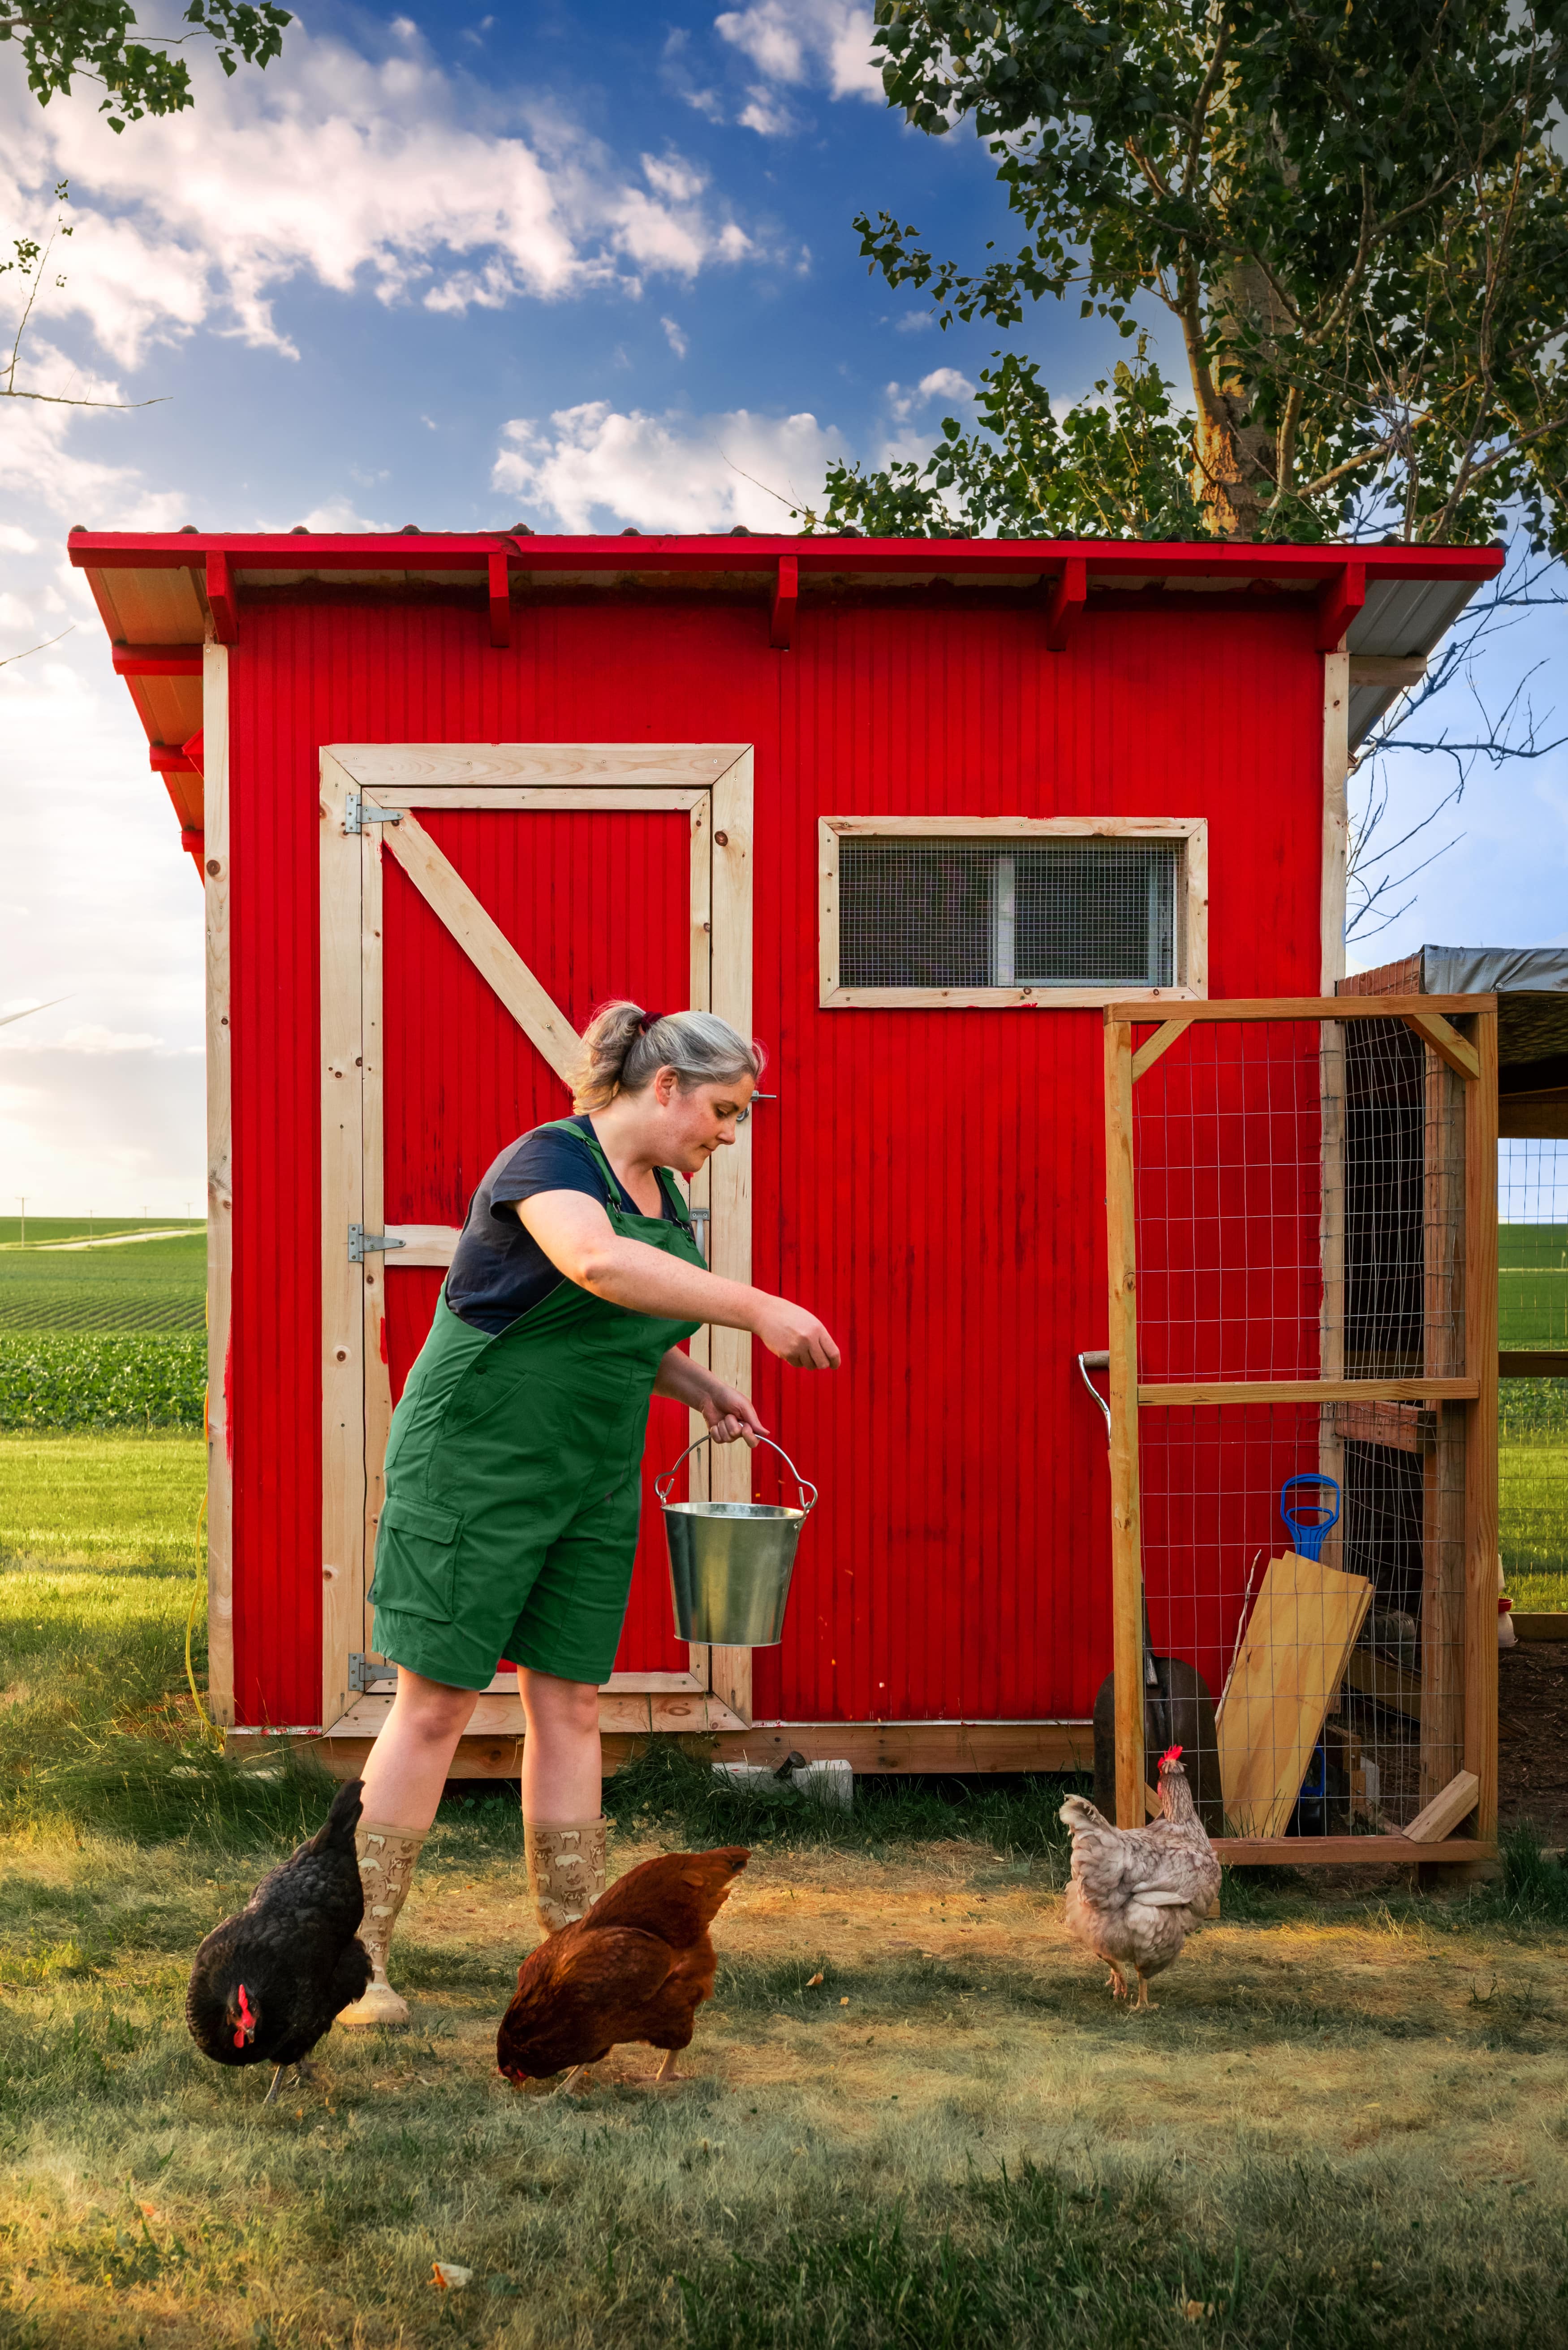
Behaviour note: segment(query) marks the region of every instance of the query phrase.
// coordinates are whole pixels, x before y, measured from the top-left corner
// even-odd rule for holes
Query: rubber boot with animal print
[[[606,1880],[606,1822],[602,1819],[555,1826],[524,1823],[526,1870],[535,1913],[542,1932],[546,1938],[581,1918],[604,1890]]]
[[[391,1936],[408,1892],[417,1857],[425,1837],[386,1824],[362,1820],[356,1834],[356,1847],[365,1899],[365,1913],[358,1935],[372,1962],[372,1980],[359,2000],[339,2012],[336,2022],[347,2025],[403,2025],[410,2020],[407,2003],[389,1984],[387,1968]]]

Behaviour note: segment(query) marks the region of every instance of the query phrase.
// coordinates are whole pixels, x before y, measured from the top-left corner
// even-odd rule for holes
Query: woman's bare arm
[[[520,1220],[559,1272],[589,1293],[636,1312],[752,1331],[777,1357],[801,1367],[837,1367],[840,1351],[818,1318],[802,1307],[747,1284],[727,1280],[640,1242],[617,1235],[602,1205],[584,1193],[565,1191],[542,1193],[515,1204]]]
[[[757,1440],[769,1433],[748,1397],[723,1381],[677,1347],[665,1353],[653,1391],[701,1410],[715,1440],[725,1444],[742,1437],[753,1450]]]

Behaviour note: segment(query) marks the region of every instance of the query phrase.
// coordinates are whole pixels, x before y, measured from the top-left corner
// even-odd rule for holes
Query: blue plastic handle
[[[1340,1488],[1334,1479],[1317,1471],[1287,1478],[1281,1489],[1280,1501],[1281,1514],[1292,1534],[1296,1554],[1310,1560],[1319,1560],[1324,1538],[1337,1522],[1340,1513]],[[1326,1498],[1305,1504],[1318,1511],[1321,1523],[1310,1523],[1288,1506],[1286,1497],[1293,1488],[1303,1486],[1324,1488],[1333,1495],[1332,1515],[1321,1516],[1330,1507]]]

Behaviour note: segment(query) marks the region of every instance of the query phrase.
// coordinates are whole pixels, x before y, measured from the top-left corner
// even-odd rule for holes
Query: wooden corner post
[[[1145,1816],[1144,1687],[1138,1458],[1135,1197],[1133,1147],[1133,1063],[1131,1025],[1106,1014],[1105,1031],[1107,1262],[1109,1305],[1108,1345],[1116,1817],[1119,1825],[1141,1826]]]
[[[1464,1087],[1465,1148],[1464,1296],[1466,1370],[1478,1383],[1477,1399],[1465,1409],[1465,1659],[1464,1765],[1480,1782],[1472,1830],[1477,1841],[1492,1842],[1497,1833],[1498,1776],[1498,1669],[1497,1619],[1499,1547],[1498,1493],[1498,1016],[1495,1008],[1476,1014],[1473,1033],[1480,1074]]]
[[[228,650],[223,643],[208,642],[203,649],[202,858],[205,891],[207,1209],[207,1524],[209,1704],[214,1722],[226,1729],[234,1723],[233,1571],[233,1452],[228,1372],[231,1348],[233,1234],[228,724]]]

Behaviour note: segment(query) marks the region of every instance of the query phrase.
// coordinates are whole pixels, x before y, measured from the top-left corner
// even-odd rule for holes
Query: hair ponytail
[[[601,1006],[592,1016],[582,1040],[582,1051],[572,1075],[575,1110],[580,1113],[604,1109],[618,1094],[642,1092],[661,1066],[674,1068],[683,1091],[700,1084],[760,1078],[763,1064],[762,1051],[715,1014],[693,1009],[653,1016],[630,1001],[617,1000]]]

